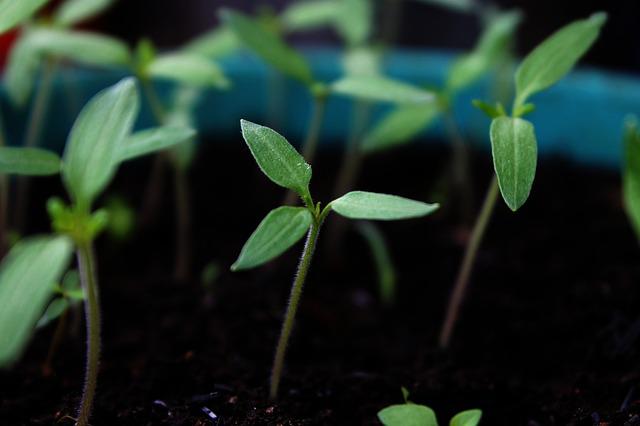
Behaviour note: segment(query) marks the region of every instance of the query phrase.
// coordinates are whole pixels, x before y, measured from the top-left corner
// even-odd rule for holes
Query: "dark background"
[[[519,8],[525,12],[525,19],[518,32],[517,49],[520,54],[524,54],[557,28],[574,19],[585,17],[598,10],[609,12],[609,20],[600,39],[587,55],[585,62],[618,71],[640,73],[640,0],[634,0],[519,0],[497,0],[493,2],[503,8]],[[250,12],[262,7],[269,7],[277,11],[282,10],[291,0],[258,1],[254,0],[120,0],[118,4],[97,23],[100,29],[117,35],[133,43],[142,36],[149,36],[161,47],[174,47],[217,25],[216,10],[221,7],[239,8]],[[466,49],[473,46],[479,32],[479,26],[476,17],[411,0],[394,0],[402,3],[402,16],[398,33],[397,44],[403,47],[417,48],[421,47]],[[297,42],[324,43],[337,43],[337,38],[327,30],[302,36]],[[379,12],[377,29],[382,28],[385,17]],[[373,0],[379,10],[389,0]]]

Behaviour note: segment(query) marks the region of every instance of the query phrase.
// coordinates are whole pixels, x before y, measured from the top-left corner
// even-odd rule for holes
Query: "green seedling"
[[[383,233],[374,223],[366,221],[357,222],[356,229],[367,243],[369,247],[376,266],[378,281],[379,297],[382,304],[388,307],[395,304],[397,276],[395,267]]]
[[[139,98],[135,82],[132,78],[128,78],[94,96],[79,114],[69,135],[62,161],[57,163],[65,187],[71,199],[70,206],[58,198],[51,198],[47,205],[53,228],[60,237],[43,237],[16,245],[0,267],[0,340],[0,366],[7,366],[18,358],[54,289],[53,283],[57,282],[68,261],[70,252],[75,249],[83,292],[87,331],[87,359],[86,378],[77,420],[77,425],[88,426],[96,390],[100,348],[101,323],[94,241],[107,226],[108,216],[105,210],[92,211],[92,206],[108,185],[122,162],[163,149],[167,149],[194,136],[194,131],[189,128],[164,127],[132,134],[132,129],[139,110]],[[30,164],[37,172],[41,171],[42,164],[37,159]],[[1,171],[15,171],[15,161]],[[14,148],[26,153],[30,148]],[[18,156],[24,164],[27,156]],[[25,172],[25,163],[20,171]]]
[[[424,405],[415,404],[408,400],[409,394],[408,390],[402,387],[402,391],[405,402],[404,404],[398,404],[387,407],[378,412],[377,416],[381,423],[386,426],[439,426],[434,410]],[[449,421],[449,426],[477,426],[480,422],[482,415],[482,411],[478,409],[470,409],[457,414]]]
[[[105,208],[109,218],[109,222],[105,231],[113,240],[120,242],[128,240],[134,231],[136,219],[134,209],[121,197],[117,196],[113,196],[104,201]]]
[[[597,13],[586,19],[575,21],[562,28],[545,40],[523,59],[515,74],[516,93],[510,117],[505,112],[505,108],[499,103],[495,106],[480,102],[474,103],[491,118],[490,134],[493,162],[495,174],[488,189],[484,202],[475,224],[456,279],[441,332],[439,342],[441,347],[447,347],[464,297],[477,252],[493,211],[499,193],[507,205],[514,212],[521,208],[528,198],[534,181],[537,161],[537,144],[534,125],[522,117],[533,111],[534,105],[528,101],[531,96],[550,87],[568,74],[581,57],[585,54],[596,40],[607,18],[605,13]]]
[[[636,118],[631,118],[627,120],[624,141],[624,145],[623,188],[623,197],[625,209],[638,239],[640,242],[640,134]]]
[[[314,203],[309,188],[312,172],[311,167],[283,136],[268,128],[243,120],[241,124],[243,137],[259,167],[268,178],[278,185],[296,192],[304,202],[304,207],[282,206],[271,211],[259,225],[243,247],[238,258],[230,269],[237,271],[257,267],[277,257],[307,234],[306,242],[291,291],[289,303],[276,349],[271,377],[270,394],[271,399],[276,398],[283,367],[287,344],[292,330],[305,279],[309,270],[321,227],[330,212],[334,211],[342,216],[352,219],[385,220],[395,220],[421,217],[431,213],[438,208],[438,204],[428,204],[392,195],[358,191],[348,193],[322,207],[320,203]]]

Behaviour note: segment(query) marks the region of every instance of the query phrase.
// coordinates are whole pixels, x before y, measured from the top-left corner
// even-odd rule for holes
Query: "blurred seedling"
[[[631,116],[626,122],[626,126],[624,139],[623,174],[623,200],[627,215],[638,239],[640,242],[640,132],[638,129],[637,119]]]
[[[272,400],[276,398],[284,364],[285,353],[294,322],[304,284],[310,267],[320,230],[327,216],[332,211],[351,219],[384,220],[397,220],[421,217],[429,214],[436,210],[438,206],[391,195],[359,191],[350,192],[332,201],[325,206],[313,201],[309,188],[312,172],[311,167],[283,136],[266,127],[242,119],[241,124],[243,137],[259,167],[266,176],[276,184],[296,192],[304,203],[304,207],[282,206],[272,210],[258,226],[243,247],[238,258],[230,269],[236,271],[253,268],[276,258],[307,234],[306,240],[296,276],[291,289],[290,297],[274,358],[269,395]]]
[[[495,174],[491,182],[481,209],[474,226],[454,285],[438,342],[443,349],[448,346],[468,284],[476,256],[499,194],[510,209],[514,212],[521,208],[528,198],[534,181],[537,162],[537,144],[534,125],[522,117],[532,112],[536,107],[528,101],[531,96],[552,86],[565,76],[598,38],[601,28],[607,20],[606,13],[594,13],[589,18],[572,22],[554,33],[540,44],[523,59],[515,73],[515,83],[516,91],[510,117],[506,112],[505,107],[499,102],[494,105],[475,100],[473,104],[491,118],[490,135],[494,170]]]
[[[53,153],[31,148],[3,148],[13,152],[13,161],[0,160],[0,173],[41,174],[52,171],[54,164],[61,173],[63,182],[71,201],[69,205],[59,198],[51,198],[47,205],[53,228],[58,235],[32,238],[19,242],[10,252],[0,266],[0,366],[9,366],[19,357],[48,302],[62,273],[66,268],[72,251],[76,252],[80,283],[83,290],[87,333],[87,359],[85,384],[76,424],[83,426],[88,425],[95,396],[101,345],[100,337],[101,323],[94,241],[108,225],[108,213],[103,209],[92,212],[92,205],[108,186],[122,162],[163,149],[167,149],[194,136],[194,131],[186,127],[160,127],[131,134],[139,108],[139,97],[134,79],[128,78],[94,96],[80,112],[69,135],[62,161]]]

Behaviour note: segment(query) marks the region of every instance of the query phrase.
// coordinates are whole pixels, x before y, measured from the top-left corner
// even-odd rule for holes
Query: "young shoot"
[[[81,286],[83,290],[87,331],[87,355],[86,378],[77,420],[79,426],[88,426],[96,390],[100,353],[100,337],[101,323],[94,241],[107,226],[108,216],[105,210],[92,211],[93,204],[112,180],[120,164],[124,161],[162,149],[166,149],[193,137],[195,132],[189,128],[164,127],[132,134],[133,126],[139,110],[139,98],[135,82],[132,78],[128,78],[94,96],[81,111],[69,135],[61,164],[57,166],[71,201],[70,205],[57,198],[51,198],[47,206],[54,230],[62,236],[41,238],[34,244],[20,244],[13,249],[0,267],[0,288],[0,294],[6,293],[6,297],[0,298],[0,320],[0,337],[6,340],[0,352],[0,366],[8,365],[17,358],[50,297],[63,270],[70,251],[75,249]],[[42,167],[38,157],[29,167]],[[25,154],[30,148],[14,148]],[[29,156],[17,156],[24,163]],[[26,279],[22,277],[27,267]],[[23,172],[27,165],[21,164]],[[38,292],[37,297],[31,295]]]
[[[640,242],[640,134],[636,118],[631,118],[627,120],[624,139],[623,196],[624,205],[628,216],[636,235]]]
[[[296,192],[304,202],[304,207],[282,206],[272,210],[258,226],[245,244],[231,269],[237,271],[257,267],[277,257],[306,235],[306,240],[296,276],[291,289],[290,297],[274,358],[269,395],[272,400],[276,398],[282,373],[287,345],[291,334],[303,287],[309,270],[321,227],[331,211],[350,219],[387,220],[397,220],[421,217],[430,214],[438,208],[438,204],[429,204],[392,195],[358,191],[350,192],[334,200],[322,207],[321,203],[314,202],[309,189],[312,172],[311,167],[283,136],[266,127],[242,119],[241,124],[243,137],[260,169],[275,184]]]
[[[387,407],[379,411],[377,415],[382,424],[386,426],[438,426],[438,423],[435,412],[431,408],[424,405],[419,405],[408,400],[409,394],[408,390],[403,387],[402,391],[404,399],[404,404],[398,404]],[[482,415],[482,411],[478,409],[471,409],[459,413],[450,419],[449,426],[477,426],[480,422]]]
[[[598,38],[601,28],[606,21],[606,13],[596,13],[586,19],[575,21],[559,30],[545,40],[523,59],[515,74],[516,93],[510,117],[500,102],[494,106],[481,102],[473,103],[491,118],[490,136],[494,169],[495,173],[488,190],[482,207],[472,231],[453,289],[440,335],[439,344],[443,349],[448,346],[466,290],[476,256],[499,194],[510,209],[514,212],[521,208],[528,198],[534,181],[537,161],[537,144],[534,125],[522,117],[534,110],[534,105],[528,102],[531,96],[552,86],[565,76]]]

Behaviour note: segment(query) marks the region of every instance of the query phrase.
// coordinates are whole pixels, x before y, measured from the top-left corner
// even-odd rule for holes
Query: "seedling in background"
[[[434,411],[427,406],[415,404],[408,400],[409,394],[408,390],[403,387],[402,391],[405,402],[404,404],[398,404],[387,407],[377,413],[378,419],[386,426],[438,426],[437,418]],[[477,426],[480,422],[482,415],[482,411],[478,409],[470,409],[457,414],[449,421],[449,426]]]
[[[515,212],[525,203],[529,196],[534,180],[537,161],[537,145],[534,124],[521,117],[533,111],[534,105],[528,101],[531,96],[552,86],[566,75],[597,39],[601,28],[606,21],[606,13],[597,13],[586,19],[575,21],[559,30],[540,44],[522,61],[515,74],[516,93],[510,117],[506,115],[504,107],[499,103],[494,106],[480,102],[475,102],[476,106],[486,113],[492,119],[490,134],[495,175],[491,182],[482,207],[475,224],[456,279],[440,335],[439,344],[443,348],[448,346],[468,284],[477,252],[493,211],[499,192],[509,208]]]
[[[327,216],[332,210],[345,217],[352,219],[387,220],[396,220],[420,217],[430,214],[439,207],[435,204],[428,204],[392,195],[358,191],[348,193],[322,207],[320,203],[314,203],[309,188],[312,172],[311,167],[283,136],[266,127],[242,120],[241,125],[243,137],[260,168],[268,178],[278,185],[296,192],[302,199],[305,207],[282,206],[271,211],[249,238],[231,269],[237,271],[252,268],[263,264],[280,255],[307,234],[306,242],[291,291],[289,303],[276,349],[271,378],[269,398],[276,399],[283,367],[286,349],[293,326],[304,283],[310,267],[320,230]]]
[[[623,186],[623,198],[626,211],[638,239],[640,242],[640,132],[638,128],[637,120],[634,117],[627,120],[624,139],[624,149]]]
[[[191,128],[164,127],[130,134],[139,109],[139,98],[134,79],[129,78],[95,95],[81,111],[69,135],[61,166],[62,179],[71,200],[70,206],[58,198],[50,199],[47,206],[54,229],[61,237],[43,237],[18,244],[9,254],[0,267],[0,316],[0,366],[7,366],[18,358],[54,289],[53,283],[57,282],[68,261],[72,248],[76,251],[80,281],[84,295],[87,330],[87,363],[85,384],[77,421],[78,426],[88,425],[96,390],[100,348],[101,315],[98,294],[97,269],[93,245],[94,241],[107,225],[108,217],[104,210],[92,211],[92,205],[112,180],[121,162],[173,146],[195,136]],[[34,160],[30,165],[39,169],[40,163]],[[28,148],[14,148],[28,153]],[[24,162],[25,156],[16,156]]]

